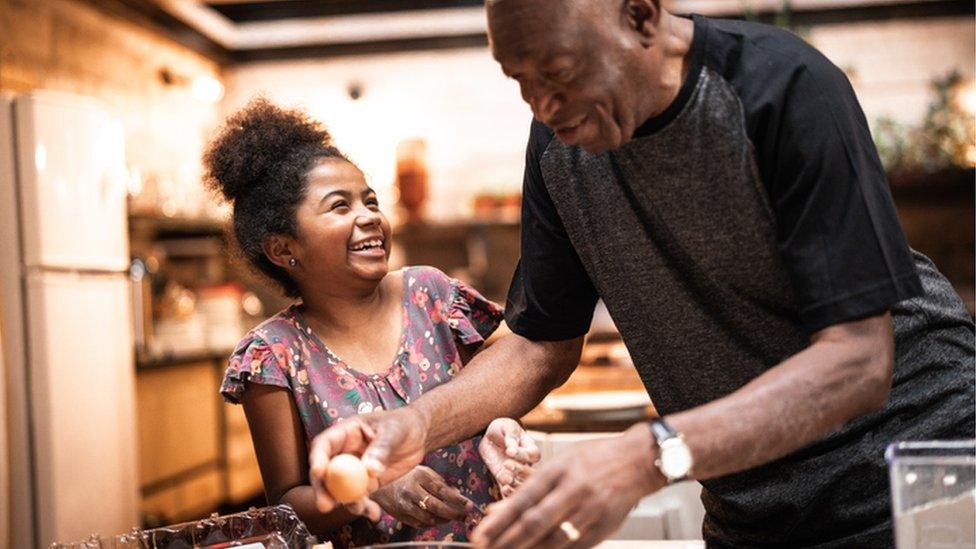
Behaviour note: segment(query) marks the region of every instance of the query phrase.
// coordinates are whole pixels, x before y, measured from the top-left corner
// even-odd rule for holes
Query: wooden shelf
[[[148,214],[133,214],[128,217],[130,234],[150,239],[161,238],[177,238],[197,236],[223,236],[225,232],[226,222],[205,218],[179,218]]]

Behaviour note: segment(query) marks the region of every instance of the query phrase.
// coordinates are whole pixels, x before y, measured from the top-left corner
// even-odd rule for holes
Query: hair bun
[[[222,194],[228,201],[232,201],[272,179],[278,168],[289,161],[289,155],[298,149],[331,147],[331,137],[322,124],[315,121],[302,111],[282,109],[263,97],[250,100],[248,105],[228,118],[204,152],[203,161],[205,170],[204,181],[209,188]]]

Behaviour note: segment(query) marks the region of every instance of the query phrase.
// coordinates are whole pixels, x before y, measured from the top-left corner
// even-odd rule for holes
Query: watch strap
[[[674,430],[663,418],[658,418],[650,421],[650,425],[651,431],[659,447],[664,441],[672,438],[676,438],[679,436],[676,430]]]

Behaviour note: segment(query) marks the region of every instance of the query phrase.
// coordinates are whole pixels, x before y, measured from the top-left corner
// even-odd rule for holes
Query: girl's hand
[[[473,503],[464,496],[455,488],[447,484],[439,474],[425,466],[417,466],[408,473],[399,479],[379,489],[371,495],[372,499],[397,520],[414,527],[428,527],[452,521],[464,520],[475,507]]]
[[[531,475],[532,467],[540,458],[540,452],[535,442],[525,431],[518,422],[510,418],[498,418],[491,422],[479,445],[479,453],[498,484],[503,497],[508,497]]]

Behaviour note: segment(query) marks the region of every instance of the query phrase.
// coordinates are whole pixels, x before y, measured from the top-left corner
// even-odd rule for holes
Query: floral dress
[[[247,382],[279,386],[291,390],[303,424],[307,443],[326,428],[353,415],[404,406],[440,384],[447,382],[463,367],[457,346],[479,345],[498,327],[503,309],[466,285],[431,267],[404,268],[403,322],[400,348],[389,369],[382,374],[369,374],[358,371],[333,353],[312,331],[303,316],[301,304],[293,305],[251,330],[239,344],[230,359],[221,389],[224,399],[239,404]],[[498,490],[478,452],[479,436],[427,454],[422,463],[437,472],[464,495],[480,506],[498,500]],[[337,548],[400,541],[431,540],[466,541],[473,525],[472,521],[448,523],[429,528],[414,528],[400,522],[385,512],[377,523],[361,517],[328,536]]]

